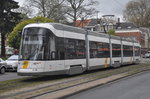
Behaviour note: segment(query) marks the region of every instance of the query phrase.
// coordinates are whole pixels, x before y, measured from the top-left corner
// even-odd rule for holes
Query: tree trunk
[[[6,57],[5,51],[6,53],[5,48],[5,36],[2,32],[1,35],[1,57]]]
[[[76,9],[74,9],[74,15],[73,26],[76,26],[77,17],[76,13],[77,13]]]

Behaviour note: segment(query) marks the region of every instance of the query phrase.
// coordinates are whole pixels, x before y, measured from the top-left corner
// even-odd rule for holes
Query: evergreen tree
[[[21,20],[20,13],[14,12],[15,9],[19,8],[19,7],[18,3],[13,0],[0,0],[0,25],[1,41],[1,56],[4,57],[5,57],[5,45],[6,35],[10,32],[11,32],[13,28],[16,24],[17,23]]]
[[[31,19],[24,20],[16,25],[13,30],[8,36],[8,42],[9,46],[10,46],[14,48],[19,50],[21,38],[21,33],[23,28],[27,25],[33,23],[41,23],[39,22],[45,23],[52,22],[54,21],[48,18],[37,16],[39,17],[35,17]]]

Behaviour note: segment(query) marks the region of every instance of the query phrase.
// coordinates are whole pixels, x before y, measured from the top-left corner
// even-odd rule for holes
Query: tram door
[[[44,45],[48,47],[45,49],[47,52],[45,56],[49,57],[48,58],[48,59],[45,63],[45,71],[59,71],[64,69],[64,60],[62,60],[64,56],[63,53],[63,48],[62,48],[64,43],[63,42],[63,38],[57,37],[51,32],[49,33],[48,33],[46,37],[48,39],[45,39],[47,43],[46,44],[48,45]]]

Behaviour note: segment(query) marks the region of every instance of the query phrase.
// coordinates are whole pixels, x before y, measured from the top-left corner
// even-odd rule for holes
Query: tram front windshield
[[[23,33],[22,43],[20,53],[20,60],[46,60],[50,59],[50,40],[51,38],[50,33],[51,33],[48,29],[42,28],[33,27],[31,28],[26,28]]]

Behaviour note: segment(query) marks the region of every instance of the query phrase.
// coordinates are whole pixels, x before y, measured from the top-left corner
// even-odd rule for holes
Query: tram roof
[[[91,31],[77,27],[75,27],[71,26],[58,23],[33,23],[35,24],[30,24],[25,27],[29,27],[32,26],[33,27],[35,25],[41,26],[40,25],[42,26],[43,24],[48,27],[51,26],[53,26],[56,30],[60,30],[67,31],[74,33],[86,34],[88,31],[88,35],[90,35],[102,37],[107,38],[111,37],[112,39],[121,40],[122,38],[123,41],[134,42],[138,42],[136,40],[129,38],[127,38],[116,36],[111,35],[111,36],[107,34],[97,32],[93,31]]]
[[[84,34],[86,34],[87,31],[86,30],[81,28],[75,27],[70,26],[58,23],[50,23],[55,29],[62,30],[66,31],[79,33]],[[121,40],[122,38],[123,41],[136,42],[137,42],[135,39],[122,37],[110,35],[106,34],[93,31],[89,31],[88,29],[88,34],[90,35],[102,37],[108,38],[111,37],[112,39]]]

